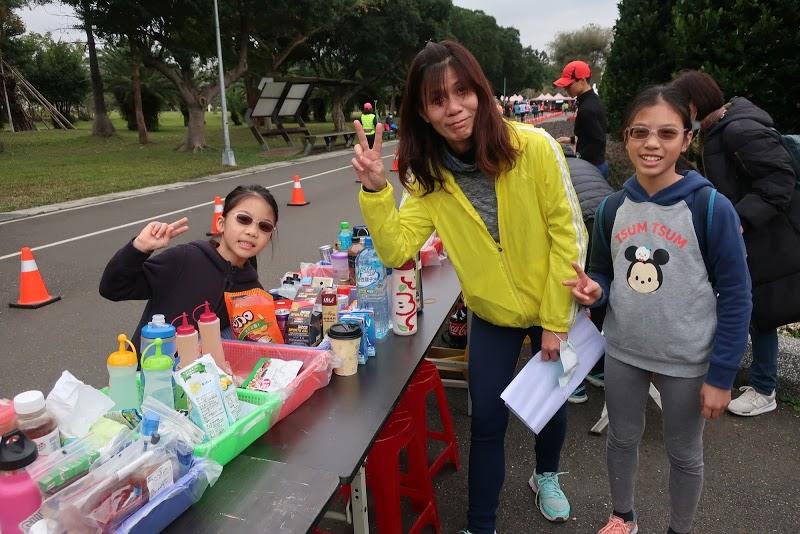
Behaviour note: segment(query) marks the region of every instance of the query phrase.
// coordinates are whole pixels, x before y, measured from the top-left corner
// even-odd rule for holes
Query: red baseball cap
[[[553,82],[553,85],[559,87],[564,88],[581,79],[587,79],[591,77],[591,70],[588,64],[583,61],[577,60],[567,64],[562,71],[561,77]]]
[[[366,111],[371,111],[373,106],[372,105],[372,104],[368,102],[363,105],[363,109]]]

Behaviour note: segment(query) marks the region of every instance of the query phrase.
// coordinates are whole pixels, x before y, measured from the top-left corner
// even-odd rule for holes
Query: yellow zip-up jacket
[[[426,195],[414,188],[397,211],[391,184],[379,192],[360,191],[359,199],[361,210],[379,256],[386,266],[398,266],[413,257],[434,230],[438,231],[459,278],[466,305],[482,319],[499,326],[523,328],[538,325],[553,332],[566,332],[573,325],[577,310],[568,288],[562,285],[562,280],[576,277],[570,262],[584,264],[588,239],[579,204],[560,145],[544,130],[520,124],[507,123],[520,154],[513,168],[499,176],[495,182],[498,206],[499,244],[492,238],[480,216],[466,197],[449,171],[444,171],[445,187]]]

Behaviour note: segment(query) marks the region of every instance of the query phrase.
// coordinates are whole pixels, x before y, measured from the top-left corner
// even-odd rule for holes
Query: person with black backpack
[[[753,288],[753,311],[750,333],[754,358],[749,373],[749,385],[741,388],[744,393],[728,405],[729,412],[744,416],[755,416],[777,409],[776,399],[778,347],[777,327],[800,320],[800,197],[791,155],[785,148],[769,114],[745,98],[736,97],[726,103],[721,89],[711,75],[698,71],[684,71],[671,83],[689,99],[694,121],[700,121],[703,173],[717,189],[732,201],[741,220]]]

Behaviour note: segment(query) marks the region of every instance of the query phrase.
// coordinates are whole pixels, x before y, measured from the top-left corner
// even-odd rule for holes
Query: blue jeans
[[[538,352],[541,344],[542,327],[520,328],[498,327],[473,315],[469,341],[469,385],[472,401],[471,440],[468,477],[469,491],[468,529],[475,534],[493,533],[495,528],[496,511],[505,473],[504,439],[508,421],[508,410],[500,396],[502,392],[512,380],[524,338],[530,334],[532,353]],[[558,472],[561,449],[566,436],[567,412],[565,404],[535,438],[536,473]]]
[[[758,392],[765,395],[771,395],[776,388],[777,380],[778,352],[778,340],[777,329],[761,331],[752,328],[750,333],[752,344],[753,360],[749,372],[749,384]]]
[[[606,180],[608,180],[609,174],[609,166],[607,161],[603,161],[602,163],[596,165],[596,166]]]

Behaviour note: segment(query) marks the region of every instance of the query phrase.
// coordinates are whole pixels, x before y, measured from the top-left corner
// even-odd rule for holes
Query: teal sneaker
[[[573,392],[568,399],[568,402],[575,404],[580,404],[584,403],[588,401],[588,395],[585,386],[582,382]]]
[[[564,473],[556,473],[550,472],[541,474],[534,473],[529,480],[529,485],[536,495],[536,504],[543,516],[551,522],[564,522],[568,520],[570,516],[570,506],[568,501],[559,484],[559,475]]]
[[[595,386],[599,388],[605,388],[604,377],[604,372],[602,371],[597,373],[589,373],[586,378],[586,381]]]

